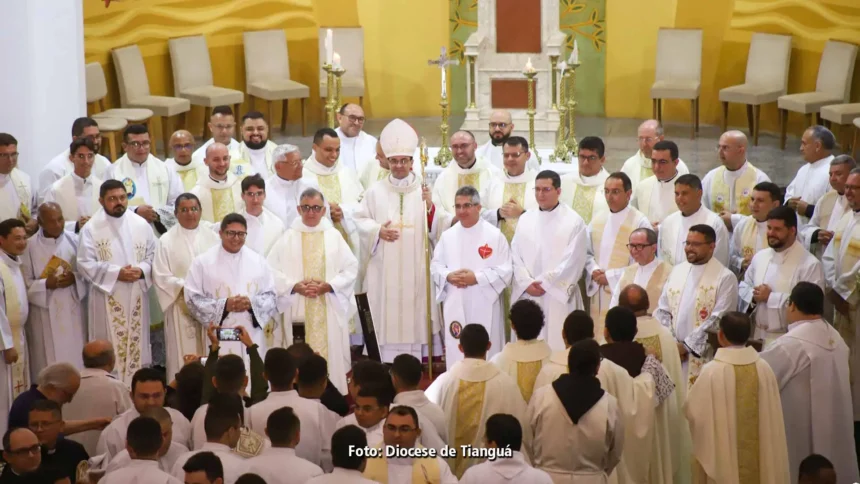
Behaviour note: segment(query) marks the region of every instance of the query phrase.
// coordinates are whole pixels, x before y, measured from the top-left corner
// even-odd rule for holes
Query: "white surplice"
[[[178,458],[171,472],[172,476],[184,482],[185,472],[182,468],[191,456],[201,452],[212,452],[221,462],[223,470],[223,484],[234,484],[239,477],[246,473],[253,472],[247,460],[242,457],[227,446],[223,444],[211,442],[206,442],[200,450],[192,450]]]
[[[41,204],[45,199],[46,194],[53,184],[65,176],[74,172],[74,164],[70,159],[70,150],[66,149],[48,162],[39,174],[38,179],[38,203]],[[95,154],[91,175],[100,179],[104,179],[105,173],[111,164],[110,160],[100,154]]]
[[[785,201],[797,197],[806,202],[813,205],[817,204],[819,199],[831,189],[829,181],[829,174],[830,164],[835,156],[831,155],[820,160],[810,163],[805,163],[798,171],[795,177],[787,187],[785,191]],[[803,227],[808,223],[808,219],[804,216],[798,215],[799,222],[798,227],[799,229]]]
[[[187,447],[179,443],[171,441],[166,453],[158,458],[158,468],[164,472],[169,473],[180,456],[190,451]],[[116,470],[128,466],[132,460],[127,449],[123,449],[116,455],[111,457],[107,465],[106,473],[110,473]]]
[[[782,484],[790,482],[785,428],[777,381],[770,367],[752,347],[725,347],[717,350],[714,360],[704,366],[696,382],[689,391],[684,411],[689,422],[693,446],[694,468],[693,482],[736,484],[744,482],[759,482],[763,484]],[[737,408],[740,402],[747,404],[747,408]],[[756,403],[758,408],[748,408]]]
[[[168,377],[172,379],[184,364],[184,355],[190,354],[203,355],[205,351],[204,333],[201,324],[192,319],[184,297],[185,278],[194,258],[220,243],[218,235],[206,227],[200,226],[190,231],[177,223],[160,238],[157,245],[152,270],[153,281],[160,306],[166,317],[165,325],[166,361]]]
[[[190,192],[199,198],[201,207],[201,220],[219,225],[225,216],[231,213],[239,213],[243,211],[245,205],[242,197],[241,180],[228,171],[226,180],[222,181],[216,180],[208,176],[202,176],[198,173],[198,182]]]
[[[471,186],[478,190],[483,210],[496,210],[501,207],[490,204],[490,194],[495,190],[494,185],[498,183],[501,176],[500,170],[494,166],[485,158],[477,157],[470,167],[464,169],[455,161],[450,162],[437,177],[432,189],[432,199],[435,206],[435,216],[439,217],[443,227],[448,226],[455,215],[455,195],[457,190],[464,186]],[[437,241],[442,233],[441,229],[437,234]]]
[[[340,154],[338,162],[351,170],[357,178],[364,170],[365,165],[371,162],[375,162],[376,146],[378,142],[377,138],[363,131],[359,131],[358,135],[354,137],[348,137],[338,126],[335,130],[340,140]]]
[[[509,414],[517,418],[523,428],[523,446],[527,448],[531,441],[531,432],[526,419],[526,404],[520,394],[516,382],[496,366],[483,359],[467,358],[459,361],[442,374],[429,386],[425,392],[429,400],[439,405],[443,410],[447,418],[447,433],[450,437],[448,444],[459,449],[461,445],[482,446],[484,441],[486,421],[493,415],[498,413]],[[450,461],[452,470],[459,476],[469,467],[478,463],[476,459],[469,459],[458,452],[458,457]],[[483,387],[484,391],[480,398],[470,399],[465,396],[466,406],[460,407],[460,392],[469,392],[468,395],[474,395],[476,388]],[[481,407],[477,408],[479,402]]]
[[[365,163],[364,169],[359,176],[359,181],[366,191],[368,189],[376,182],[386,179],[390,174],[390,169],[384,168],[379,164],[378,160],[374,159]]]
[[[496,173],[497,181],[492,187],[487,200],[482,199],[482,204],[494,207],[500,207],[512,199],[516,200],[526,211],[539,209],[536,199],[534,190],[537,172],[527,168],[522,174],[515,176],[510,176],[503,170]],[[509,240],[513,237],[518,221],[523,216],[513,219],[500,219],[498,208],[494,210],[486,210],[482,211],[482,217],[490,223],[500,228]]]
[[[511,458],[498,459],[482,463],[469,468],[460,480],[460,484],[492,484],[521,483],[526,482],[536,484],[553,484],[551,477],[545,472],[529,465],[521,451],[514,451]]]
[[[24,327],[27,321],[29,309],[26,284],[22,273],[20,256],[14,259],[4,251],[0,250],[0,277],[0,325],[0,351],[15,348],[18,353],[18,361],[11,365],[0,359],[0,430],[7,431],[8,416],[13,402],[20,393],[30,388],[28,347]],[[18,310],[17,315],[13,315],[11,309],[17,304]],[[13,325],[14,319],[18,319],[18,323]]]
[[[604,194],[604,184],[610,173],[605,168],[601,168],[600,172],[592,176],[585,176],[576,171],[561,176],[561,187],[562,191],[560,201],[564,205],[569,206],[582,217],[586,224],[590,223],[593,218],[598,214],[609,210]]]
[[[274,167],[274,162],[272,155],[278,145],[271,140],[267,140],[265,147],[258,149],[250,149],[243,140],[236,151],[236,159],[231,158],[231,166],[240,164],[250,166],[251,172],[244,175],[259,174],[264,180],[275,174]]]
[[[132,421],[141,415],[136,408],[132,407],[112,421],[102,432],[97,445],[97,455],[106,454],[111,457],[118,454],[126,448],[128,427]],[[191,438],[191,425],[187,418],[177,410],[169,407],[164,407],[170,414],[172,425],[172,441],[181,444],[186,447],[189,447]]]
[[[685,216],[679,211],[666,217],[659,227],[658,254],[663,260],[673,265],[681,264],[686,261],[684,246],[690,227],[699,224],[709,225],[715,230],[716,236],[714,256],[724,267],[729,265],[729,235],[724,222],[718,215],[701,205],[698,210],[689,216]]]
[[[239,213],[245,217],[247,225],[247,235],[245,245],[264,257],[267,256],[271,248],[275,243],[282,236],[286,230],[282,220],[275,215],[270,211],[263,207],[260,215],[256,216],[249,214],[246,209]]]
[[[316,227],[308,227],[298,217],[269,253],[268,262],[274,274],[276,291],[278,295],[278,311],[284,314],[281,327],[284,348],[293,342],[292,326],[294,322],[305,322],[305,341],[316,351],[327,360],[331,381],[343,395],[347,393],[346,375],[350,368],[349,333],[349,322],[358,311],[354,295],[355,280],[358,270],[358,262],[338,230],[334,228],[329,220],[323,218]],[[294,285],[308,278],[328,282],[333,291],[316,298],[308,298],[293,291]]]
[[[634,187],[647,178],[653,176],[653,172],[651,159],[645,157],[639,149],[636,153],[625,161],[620,171],[628,175]],[[684,161],[679,158],[677,168],[679,175],[688,174],[689,169]]]
[[[555,351],[564,347],[560,337],[564,320],[571,311],[584,308],[578,284],[586,262],[587,229],[583,219],[569,206],[560,203],[550,211],[537,210],[529,211],[521,215],[511,247],[513,274],[511,297],[512,303],[521,299],[532,299],[540,305],[545,315],[546,323],[540,335]],[[535,298],[524,291],[535,281],[540,281],[546,294]]]
[[[681,174],[680,168],[672,177],[666,180],[658,180],[655,176],[651,176],[633,185],[633,196],[630,204],[639,210],[654,224],[662,223],[668,216],[679,211],[674,196],[674,183]]]
[[[35,203],[36,199],[32,186],[29,175],[23,171],[17,168],[13,168],[10,174],[0,174],[0,220],[4,220],[12,218],[20,218],[25,215],[30,218],[34,217],[33,211],[36,207]]]
[[[503,150],[504,144],[493,145],[492,138],[485,143],[479,146],[476,152],[476,157],[482,158],[488,160],[492,165],[500,170],[504,170]],[[534,152],[527,162],[526,166],[526,170],[536,172],[540,170],[539,162]],[[536,151],[536,147],[532,147],[532,149]]]
[[[770,365],[778,382],[785,421],[785,429],[792,482],[796,482],[800,462],[812,453],[826,456],[833,464],[840,482],[856,482],[860,480],[855,450],[851,389],[849,379],[848,357],[849,351],[843,339],[831,325],[822,319],[798,321],[791,324],[787,333],[778,339],[759,356]]]
[[[176,162],[174,158],[167,158],[164,163],[169,167],[173,168],[180,180],[184,192],[190,192],[196,184],[198,179],[198,175],[201,171],[201,168],[205,166],[202,160],[196,160],[192,159],[188,164],[182,165]]]
[[[84,278],[90,283],[88,301],[89,340],[104,339],[112,342],[117,356],[116,370],[119,378],[129,385],[134,373],[151,362],[150,331],[150,311],[147,293],[152,284],[151,268],[154,258],[156,242],[153,232],[145,219],[129,211],[118,217],[110,216],[100,209],[85,225],[81,231],[76,263]],[[126,266],[142,269],[143,277],[135,282],[118,281],[119,270]]]
[[[87,420],[97,418],[115,418],[133,407],[128,386],[103,369],[83,368],[81,372],[81,384],[72,401],[63,406],[63,416],[66,421],[81,420]],[[101,434],[102,430],[92,430],[69,435],[68,438],[82,444],[90,456],[97,456],[97,444]]]
[[[724,166],[717,167],[709,171],[702,180],[703,190],[702,204],[715,212],[719,212],[718,208],[722,206],[726,210],[733,213],[742,213],[745,205],[747,212],[749,208],[749,200],[754,186],[759,183],[771,181],[768,175],[762,170],[752,165],[748,160],[737,170],[729,170]],[[752,179],[752,173],[748,176],[751,180],[749,186],[737,186],[740,179],[747,175],[747,171],[753,169],[756,175]],[[728,191],[728,198],[723,194],[715,193],[721,183]],[[716,176],[722,176],[722,181],[716,181]],[[735,193],[737,188],[741,193]],[[747,199],[746,203],[741,199]]]
[[[436,293],[436,301],[442,303],[447,367],[449,371],[454,364],[463,358],[458,348],[460,332],[467,324],[482,324],[487,330],[492,344],[488,358],[499,352],[504,344],[503,310],[500,297],[504,289],[510,284],[512,272],[511,254],[507,241],[502,233],[486,221],[479,219],[473,227],[465,228],[459,223],[444,233],[435,249],[431,265],[431,271]],[[457,288],[446,280],[451,272],[465,268],[474,272],[478,284],[463,288]]]
[[[821,260],[826,247],[819,242],[812,243],[812,239],[818,230],[825,230],[834,232],[839,221],[844,213],[851,210],[844,194],[839,194],[836,190],[831,190],[821,197],[815,205],[815,208],[809,222],[803,229],[798,231],[798,238],[810,252]]]
[[[103,484],[181,484],[183,481],[178,477],[172,476],[168,473],[160,469],[158,461],[132,459],[126,466],[112,471],[104,476],[99,482]]]
[[[21,268],[28,288],[28,298],[30,306],[27,328],[31,375],[34,381],[39,372],[49,365],[60,362],[69,362],[79,369],[83,368],[82,351],[87,334],[83,304],[88,290],[84,278],[78,269],[76,259],[78,239],[73,233],[65,232],[55,239],[46,236],[41,228],[35,236],[30,238],[25,252],[22,256]],[[75,284],[64,288],[48,289],[45,280],[50,274],[59,275],[70,271],[75,274]]]
[[[301,195],[306,189],[311,188],[320,189],[316,182],[317,181],[306,178],[300,178],[296,180],[285,180],[276,174],[266,179],[266,198],[264,206],[282,220],[286,228],[290,227],[294,219],[298,217],[297,207],[299,204]],[[329,209],[325,216],[330,217]]]
[[[44,202],[54,202],[59,205],[65,220],[65,230],[74,232],[78,221],[82,216],[90,217],[101,208],[99,201],[99,192],[103,180],[94,176],[83,179],[73,172],[59,179],[41,195]]]
[[[435,240],[433,233],[439,225],[436,216],[429,229],[425,204],[422,198],[422,184],[416,175],[411,174],[400,180],[390,177],[371,186],[366,192],[355,214],[356,222],[367,227],[371,245],[365,253],[370,256],[364,286],[368,288],[368,299],[383,362],[392,362],[398,354],[408,353],[420,359],[428,355],[427,286],[427,267],[425,263],[425,253],[431,240]],[[440,312],[431,295],[432,331],[434,338],[434,355],[442,355],[441,340],[438,335],[440,328]],[[379,238],[379,231],[382,225],[390,222],[389,228],[398,230],[399,238],[395,241],[384,241]]]
[[[444,442],[448,443],[447,424],[447,419],[444,412],[440,406],[430,401],[422,390],[412,390],[410,391],[403,391],[396,394],[393,401],[392,406],[402,405],[406,405],[414,408],[419,415],[419,420],[429,421],[435,428],[436,432]]]
[[[549,345],[543,340],[536,339],[532,340],[519,340],[506,344],[502,351],[493,356],[490,362],[495,365],[502,371],[510,376],[516,383],[524,400],[528,403],[533,393],[536,378],[544,364],[548,362],[552,351]]]
[[[318,466],[296,455],[295,449],[289,448],[274,447],[265,450],[259,455],[249,459],[248,464],[257,474],[264,478],[267,484],[303,484],[312,478],[323,475],[323,470]]]
[[[824,289],[824,281],[821,263],[805,249],[799,241],[795,241],[792,245],[781,252],[777,252],[771,248],[763,250],[754,256],[739,286],[739,311],[747,312],[753,307],[752,318],[756,328],[754,338],[763,340],[768,345],[787,331],[786,311],[791,290],[800,281],[815,283]],[[766,302],[754,304],[753,299],[754,288],[763,283],[772,290]]]
[[[729,262],[728,268],[736,274],[741,275],[743,260],[748,257],[751,258],[760,251],[768,248],[767,233],[767,220],[761,221],[756,220],[753,216],[743,216],[734,226],[730,237]]]

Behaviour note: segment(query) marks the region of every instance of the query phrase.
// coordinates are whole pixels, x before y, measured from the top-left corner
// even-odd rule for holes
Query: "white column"
[[[83,9],[81,0],[4,0],[0,22],[0,51],[2,55],[2,72],[0,76],[0,131],[12,134],[18,141],[19,160],[18,167],[30,175],[35,185],[38,174],[50,160],[68,146],[71,141],[71,125],[75,118],[86,115],[86,97],[84,63]]]

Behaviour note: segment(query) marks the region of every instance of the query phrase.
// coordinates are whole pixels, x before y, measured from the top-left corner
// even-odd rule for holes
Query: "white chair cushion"
[[[860,128],[860,117],[853,119],[853,123],[859,130]]]
[[[342,78],[342,86],[341,91],[343,97],[363,97],[365,93],[364,79],[346,78]],[[325,98],[327,95],[327,84],[324,79],[320,84],[320,97]]]
[[[116,108],[114,109],[109,109],[100,113],[105,116],[121,118],[131,122],[141,122],[151,118],[154,114],[152,110],[144,108]]]
[[[129,107],[150,109],[155,115],[163,117],[169,117],[190,111],[191,107],[189,100],[177,97],[159,96],[145,96],[129,100],[127,104]]]
[[[694,99],[699,97],[701,83],[698,81],[682,81],[666,80],[664,81],[658,81],[653,84],[651,90],[651,99]]]
[[[266,79],[251,83],[248,87],[248,94],[266,100],[276,100],[305,98],[309,98],[309,87],[294,81],[287,79]]]
[[[821,108],[820,113],[821,118],[840,125],[850,125],[856,118],[860,117],[860,103],[851,103],[849,104],[840,104],[828,105]]]
[[[96,121],[101,132],[114,132],[123,130],[128,124],[126,120],[118,117],[101,116],[97,114],[91,117]]]
[[[211,86],[201,86],[189,88],[180,92],[179,96],[187,99],[194,105],[209,107],[215,107],[225,105],[232,105],[244,102],[244,95],[241,91],[209,85]]]
[[[786,95],[778,97],[778,108],[800,113],[806,114],[818,112],[823,105],[842,103],[842,99],[831,94],[820,92],[808,92],[806,93],[799,93]]]
[[[724,88],[719,91],[719,100],[725,102],[738,103],[752,105],[759,105],[774,102],[776,102],[780,95],[784,95],[784,89],[780,87],[747,84],[743,84]]]

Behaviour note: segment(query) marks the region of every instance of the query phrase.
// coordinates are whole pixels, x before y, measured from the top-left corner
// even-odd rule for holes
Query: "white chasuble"
[[[167,371],[168,377],[172,378],[184,365],[183,356],[189,354],[205,354],[205,341],[203,327],[192,318],[185,301],[184,292],[185,280],[193,259],[214,246],[220,244],[219,236],[208,228],[199,226],[191,231],[176,224],[158,240],[153,265],[153,281],[160,306],[166,317],[165,334]]]
[[[631,181],[632,186],[636,187],[641,182],[649,177],[653,176],[653,172],[651,159],[645,157],[640,149],[636,153],[625,161],[620,171],[628,175]],[[689,170],[685,162],[679,158],[677,168],[679,175],[688,174]]]
[[[241,213],[244,209],[244,202],[242,198],[241,180],[229,172],[225,181],[217,181],[208,176],[199,176],[197,184],[190,192],[199,198],[202,210],[201,220],[219,225],[224,217],[231,213]]]
[[[716,232],[716,246],[713,255],[722,265],[729,266],[729,235],[725,224],[719,216],[702,205],[696,212],[688,216],[684,216],[680,211],[670,215],[660,224],[658,243],[658,255],[669,264],[676,265],[686,261],[684,246],[690,227],[699,224],[705,224],[711,226]]]
[[[562,192],[560,202],[570,207],[582,217],[586,224],[589,224],[596,215],[609,210],[603,191],[605,181],[610,175],[603,167],[600,172],[593,176],[582,176],[578,171],[567,174],[561,177],[561,184]]]
[[[739,311],[744,312],[752,311],[752,318],[755,325],[754,338],[763,340],[767,346],[787,331],[788,322],[786,318],[786,311],[791,290],[799,282],[804,281],[818,284],[824,291],[824,281],[821,263],[805,249],[799,241],[795,241],[791,246],[779,253],[770,248],[763,250],[755,255],[739,286]],[[772,290],[766,302],[753,303],[754,288],[763,284]]]
[[[358,269],[358,262],[338,230],[334,228],[329,220],[323,218],[316,227],[307,227],[299,217],[269,252],[268,261],[275,275],[276,290],[278,295],[278,311],[283,313],[282,336],[285,348],[293,342],[292,322],[303,322],[305,327],[305,340],[311,347],[328,361],[329,374],[332,382],[342,394],[347,394],[346,375],[350,368],[349,335],[349,323],[357,312],[354,290]],[[297,283],[309,279],[327,282],[333,290],[321,297],[309,298],[294,292],[293,288]]]
[[[767,220],[761,221],[756,220],[753,216],[744,216],[740,220],[734,227],[730,240],[730,260],[728,268],[740,277],[743,278],[743,261],[750,261],[760,251],[769,248],[767,237]]]
[[[280,219],[284,223],[284,228],[289,228],[295,218],[299,217],[297,206],[299,205],[301,194],[309,188],[319,189],[315,181],[310,180],[306,178],[300,178],[296,180],[288,180],[281,178],[276,174],[266,180],[266,199],[263,205]],[[330,218],[330,210],[327,209],[325,217]]]
[[[427,285],[433,283],[427,278],[429,268],[425,263],[425,251],[438,225],[436,216],[429,230],[425,203],[422,199],[422,185],[417,176],[411,174],[402,180],[388,178],[371,186],[367,191],[356,213],[356,222],[367,226],[372,246],[368,250],[370,257],[364,286],[369,288],[368,298],[383,362],[391,362],[399,354],[408,353],[420,359],[427,355],[428,333]],[[434,354],[442,355],[441,340],[439,336],[441,314],[431,291],[431,309],[432,333],[434,337]],[[399,238],[395,241],[382,241],[378,236],[381,225],[391,222],[388,228],[398,229]]]
[[[523,430],[523,450],[531,445],[531,432],[526,419],[526,405],[514,380],[494,365],[485,360],[470,358],[465,358],[451,366],[430,385],[425,392],[429,400],[442,408],[447,418],[448,444],[460,450],[461,445],[483,446],[486,422],[489,417],[498,413],[510,414],[520,422]],[[480,459],[468,458],[458,451],[457,457],[449,460],[452,469],[459,478],[471,466],[479,463]]]
[[[244,141],[239,144],[238,155],[235,159],[231,158],[231,168],[237,168],[240,163],[248,166],[252,169],[241,177],[243,178],[252,174],[259,174],[264,180],[275,174],[272,154],[278,145],[271,140],[267,140],[265,146],[257,150],[252,150],[246,145]],[[235,170],[232,171],[236,174]]]
[[[260,216],[255,216],[250,214],[245,210],[239,213],[245,217],[247,224],[247,235],[245,245],[264,257],[267,256],[271,248],[278,239],[282,236],[286,229],[281,219],[276,216],[270,211],[263,207]]]
[[[2,350],[15,349],[19,355],[16,363],[8,364],[0,358],[0,418],[0,429],[6,430],[7,426],[9,411],[15,398],[30,387],[29,363],[27,343],[24,327],[29,313],[29,308],[26,284],[21,269],[21,257],[13,259],[4,251],[0,250],[0,343]]]
[[[448,227],[455,214],[455,195],[457,190],[464,186],[471,186],[478,190],[483,210],[497,210],[501,206],[493,206],[489,197],[495,189],[494,185],[498,183],[501,176],[500,170],[484,158],[477,157],[472,166],[465,168],[460,167],[456,162],[449,163],[438,176],[432,187],[432,199],[435,206],[436,217],[440,217],[441,227]],[[437,241],[444,231],[440,230],[437,234]]]
[[[587,229],[582,219],[572,208],[560,203],[550,211],[537,210],[527,211],[520,218],[511,247],[513,274],[511,293],[511,303],[524,299],[532,299],[540,305],[545,315],[546,322],[540,337],[547,342],[553,350],[562,350],[564,346],[561,336],[564,318],[574,310],[584,308],[578,283],[586,262]],[[537,297],[529,295],[524,291],[535,281],[540,282],[545,294]]]
[[[34,194],[29,175],[17,168],[13,168],[9,175],[0,174],[0,220],[4,220],[13,218],[17,218],[23,221],[32,217],[34,208]]]
[[[133,374],[139,369],[151,363],[150,332],[150,311],[146,293],[152,284],[151,267],[154,257],[156,242],[153,233],[145,219],[129,211],[119,218],[107,215],[102,209],[94,215],[81,231],[77,257],[79,270],[91,285],[88,300],[89,340],[104,339],[112,342],[117,356],[116,369],[119,379],[130,385]],[[135,282],[123,282],[118,280],[120,269],[127,266],[141,269],[143,277]]]
[[[829,181],[829,173],[830,163],[835,157],[831,155],[812,163],[805,163],[798,171],[795,177],[785,190],[785,202],[792,198],[798,198],[810,204],[817,204],[819,199],[831,189]],[[810,221],[805,216],[798,215],[798,228],[801,229]]]
[[[798,232],[798,238],[810,252],[820,260],[827,246],[817,241],[813,243],[813,238],[818,230],[823,230],[834,232],[843,214],[851,210],[844,194],[839,194],[836,190],[831,190],[821,197],[816,204],[808,225]]]
[[[610,306],[612,295],[612,284],[602,286],[592,279],[591,275],[596,270],[602,270],[607,273],[617,273],[624,269],[633,261],[627,246],[631,232],[639,228],[651,228],[651,224],[645,216],[635,208],[628,206],[615,214],[608,210],[601,212],[594,217],[588,227],[587,261],[585,267],[586,292],[590,299],[590,312],[595,324],[594,329],[594,337],[599,342],[603,342],[604,336],[603,332],[605,316]]]
[[[258,346],[261,358],[265,357],[270,333],[276,331],[273,319],[277,314],[275,286],[272,272],[264,257],[244,246],[236,253],[227,252],[220,243],[193,258],[185,280],[185,302],[193,319],[202,325],[215,324],[224,328],[243,326]],[[246,296],[252,305],[250,311],[236,312],[228,312],[224,317],[227,298],[235,296]],[[244,345],[240,342],[228,342],[221,342],[222,354],[237,354],[245,358],[246,368],[250,368],[249,359]]]
[[[488,200],[482,199],[482,203],[490,206],[499,207],[512,200],[527,211],[539,209],[534,190],[537,171],[527,170],[517,176],[509,176],[505,173],[497,175],[497,180],[490,192]],[[500,229],[510,243],[514,235],[520,217],[511,219],[499,219],[498,209],[493,210],[483,210],[482,217],[486,220]]]
[[[356,177],[363,173],[366,165],[375,162],[377,138],[363,131],[359,131],[358,135],[354,137],[349,137],[338,127],[336,131],[341,142],[340,149],[339,163],[351,170]]]
[[[633,196],[630,204],[635,207],[643,213],[649,220],[653,224],[660,224],[670,215],[675,214],[678,210],[674,196],[674,183],[681,174],[679,169],[672,178],[665,180],[659,180],[654,176],[648,177],[641,181],[638,185],[634,185]]]
[[[87,334],[83,308],[84,299],[87,293],[87,285],[77,267],[76,257],[78,244],[77,236],[69,232],[64,232],[56,239],[45,236],[41,228],[35,236],[29,239],[27,249],[22,258],[22,270],[28,289],[28,299],[30,304],[29,319],[27,323],[27,331],[29,346],[31,375],[35,377],[43,369],[49,365],[60,362],[69,362],[79,369],[83,368],[81,350],[87,340]],[[69,272],[75,274],[75,284],[64,288],[48,289],[45,281],[50,275],[58,276]]]
[[[121,181],[126,188],[129,208],[141,205],[149,205],[157,209],[167,205],[172,206],[176,198],[182,191],[181,183],[176,173],[172,170],[161,160],[150,154],[147,160],[142,163],[132,162],[125,154],[107,169],[105,178]]]
[[[694,265],[687,262],[677,265],[673,268],[660,299],[655,317],[665,327],[669,328],[677,341],[685,344],[690,352],[688,360],[682,364],[689,387],[693,383],[710,352],[706,330],[717,325],[720,317],[726,312],[737,310],[738,285],[736,276],[712,257],[707,263]]]
[[[466,324],[482,324],[487,330],[492,344],[488,357],[495,355],[504,346],[503,315],[500,297],[503,290],[510,284],[512,271],[511,256],[507,241],[499,230],[480,218],[476,224],[468,228],[458,224],[445,232],[436,247],[431,264],[432,279],[435,286],[437,302],[442,303],[447,369],[462,358],[462,354],[458,348],[460,332]],[[478,283],[465,288],[457,288],[446,280],[450,273],[462,269],[472,270]]]
[[[489,163],[500,171],[504,171],[504,167],[503,144],[495,145],[494,146],[492,138],[476,149],[476,157],[486,159]],[[535,153],[532,153],[526,163],[526,170],[536,172],[540,171],[540,164]],[[533,147],[532,150],[537,149]]]
[[[697,381],[690,389],[684,411],[689,422],[693,446],[693,483],[738,484],[753,482],[765,484],[782,484],[790,482],[785,428],[778,383],[770,367],[753,348],[725,347],[717,350],[713,361],[704,366]]]
[[[169,158],[164,161],[166,165],[173,168],[180,180],[183,192],[190,192],[197,183],[198,177],[201,167],[205,167],[205,166],[202,160],[196,160],[192,159],[188,164],[182,165],[176,162],[174,158]]]
[[[718,214],[724,211],[748,216],[752,214],[750,206],[752,189],[759,183],[771,181],[765,172],[754,167],[750,162],[746,161],[738,170],[730,171],[723,165],[708,172],[702,181],[703,187],[703,193],[702,204]]]
[[[789,332],[760,354],[761,359],[768,363],[774,372],[780,389],[792,482],[797,482],[799,466],[802,460],[814,453],[826,456],[833,464],[841,482],[860,482],[855,448],[852,401],[848,363],[849,349],[837,331],[824,319],[796,321],[789,326]]]
[[[44,202],[55,202],[60,206],[63,216],[66,221],[65,230],[74,232],[76,224],[81,217],[92,217],[101,207],[99,200],[99,193],[103,180],[92,176],[85,180],[79,177],[73,172],[57,180],[43,195]]]
[[[621,291],[631,284],[635,284],[645,289],[649,297],[649,314],[653,314],[657,309],[659,300],[666,282],[672,269],[671,265],[660,259],[656,258],[644,265],[633,264],[619,271],[614,271],[606,276],[611,286],[613,286],[612,297],[608,308],[617,307]]]
[[[377,182],[386,179],[390,174],[390,169],[382,167],[376,159],[366,162],[363,169],[359,177],[359,181],[366,191]]]
[[[535,388],[535,382],[544,364],[549,361],[552,350],[546,342],[538,339],[530,340],[520,340],[507,343],[502,351],[494,356],[490,361],[515,381],[525,402],[529,402]]]

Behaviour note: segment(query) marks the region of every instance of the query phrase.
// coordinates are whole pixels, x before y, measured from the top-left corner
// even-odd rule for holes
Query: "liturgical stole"
[[[169,188],[169,172],[166,165],[160,160],[150,155],[145,164],[149,186],[149,193],[151,200],[151,205],[156,208],[166,206]],[[114,177],[118,180],[122,182],[127,192],[129,206],[137,206],[144,205],[147,203],[141,196],[137,195],[138,188],[134,179],[135,175],[131,160],[126,156],[124,156],[115,162]]]
[[[759,256],[761,260],[757,263],[761,269],[756,271],[753,279],[754,287],[762,285],[766,274],[776,252],[772,249],[762,251]],[[781,273],[774,283],[773,292],[787,294],[791,292],[793,285],[792,286],[793,276]],[[792,269],[792,275],[794,270],[800,262],[802,255],[807,251],[803,250],[792,250],[788,248],[788,253],[783,263],[784,267]],[[755,320],[755,311],[752,318]]]
[[[13,274],[10,268],[4,264],[0,262],[0,280],[2,280],[4,287],[6,310],[6,315],[9,322],[13,340],[13,346],[18,354],[18,361],[12,365],[8,365],[11,371],[12,397],[13,401],[23,391],[27,389],[26,379],[24,374],[25,366],[25,355],[21,345],[20,335],[22,331],[22,310]]]
[[[646,288],[645,288],[649,298],[649,314],[653,314],[657,307],[667,279],[671,271],[671,266],[665,262],[660,261],[657,267],[652,273]],[[620,280],[619,286],[621,290],[634,283],[639,264],[633,264],[625,268]]]
[[[734,200],[738,209],[737,212],[743,215],[751,215],[750,196],[752,190],[756,184],[758,170],[751,163],[746,162],[747,166],[743,173],[734,183]],[[720,166],[716,171],[712,179],[711,186],[711,201],[714,213],[719,213],[723,211],[730,211],[732,204],[730,198],[730,189],[725,182],[724,175],[727,170],[724,166]]]
[[[832,190],[827,193],[818,201],[817,205],[819,209],[820,222],[819,223],[821,229],[827,230],[829,226],[831,217],[839,195],[835,190]]]
[[[306,342],[324,358],[328,359],[328,341],[329,337],[327,325],[327,311],[326,297],[304,298]],[[325,231],[316,231],[314,232],[302,232],[302,258],[304,278],[320,281],[326,281]]]
[[[521,183],[505,183],[503,192],[502,201],[503,204],[512,199],[516,201],[519,206],[524,207],[525,205],[525,194],[526,182]],[[500,225],[500,229],[509,243],[511,242],[515,232],[519,218],[519,217],[512,219],[503,219]],[[464,175],[468,177],[473,175]]]
[[[13,169],[10,174],[11,181],[21,203],[19,209],[20,218],[22,218],[25,222],[31,218],[31,214],[29,204],[32,196],[31,189],[20,178],[17,173],[17,169]]]
[[[412,470],[411,483],[416,484],[441,484],[441,474],[437,459],[429,458],[412,458]],[[367,458],[366,465],[363,475],[365,478],[383,484],[388,484],[388,460],[382,452],[383,457],[373,458]],[[416,448],[420,449],[424,447],[416,443]],[[378,445],[378,448],[383,448],[385,444]]]
[[[325,198],[329,203],[341,204],[343,199],[342,190],[340,181],[339,172],[328,175],[317,174],[318,183]],[[352,243],[348,234],[343,226],[342,222],[338,222],[333,224],[336,229],[340,232],[343,238],[353,251]]]
[[[741,235],[741,256],[747,260],[751,260],[756,253],[756,246],[766,247],[768,246],[767,239],[767,235],[766,231],[759,231],[758,224],[754,218],[750,218],[744,227],[744,229]],[[758,240],[762,240],[764,244],[757,244]]]

